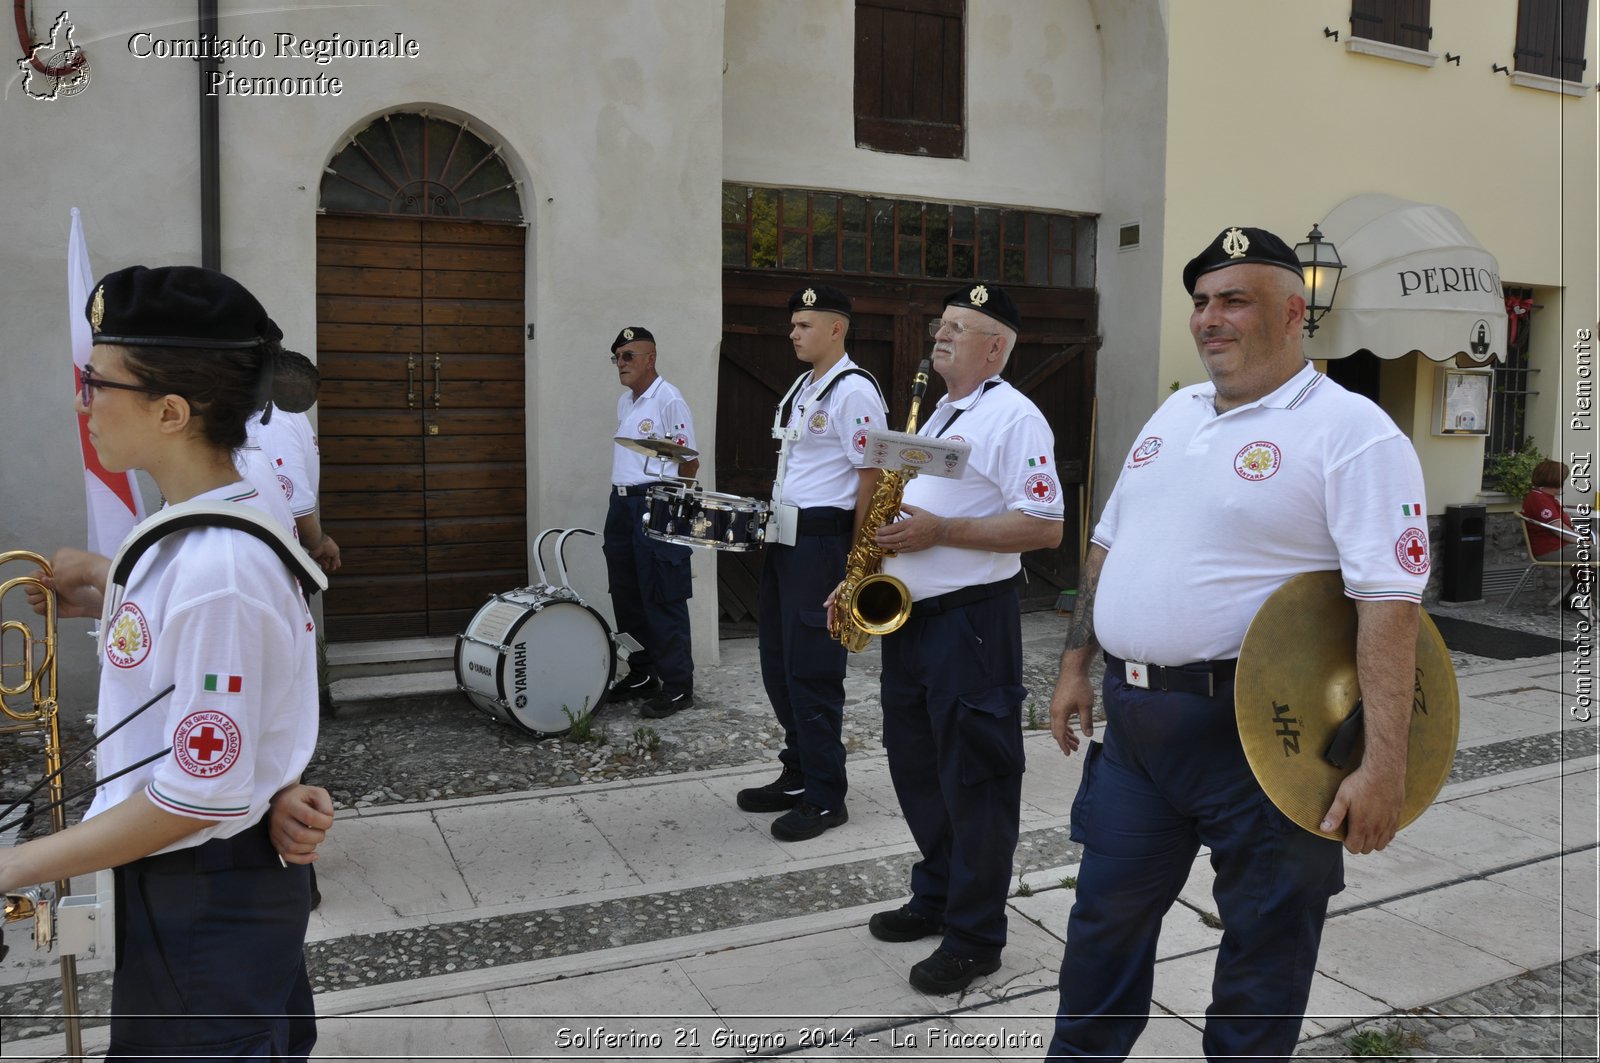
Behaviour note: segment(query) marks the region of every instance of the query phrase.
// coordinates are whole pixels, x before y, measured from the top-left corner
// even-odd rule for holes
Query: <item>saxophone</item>
[[[916,473],[914,469],[895,470],[883,469],[858,535],[848,555],[844,579],[836,593],[831,634],[852,654],[865,650],[872,636],[892,633],[909,619],[912,604],[909,590],[901,579],[880,572],[884,550],[874,540],[878,529],[896,518],[900,509],[906,484]],[[920,405],[928,384],[931,359],[925,359],[919,364],[913,383],[912,399],[905,433],[915,434]]]

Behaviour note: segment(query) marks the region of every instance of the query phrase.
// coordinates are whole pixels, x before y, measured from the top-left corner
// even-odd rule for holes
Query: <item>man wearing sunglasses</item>
[[[611,687],[609,699],[616,702],[646,698],[640,714],[647,718],[665,718],[693,705],[693,668],[687,600],[691,596],[690,547],[650,538],[642,529],[648,490],[670,474],[693,479],[699,467],[698,459],[667,465],[617,444],[614,448],[612,486],[602,542],[618,631],[628,634],[643,647],[630,656],[628,673]],[[618,398],[616,438],[665,440],[696,450],[691,412],[679,389],[657,374],[655,336],[643,326],[623,327],[611,345],[611,361],[625,390]]]

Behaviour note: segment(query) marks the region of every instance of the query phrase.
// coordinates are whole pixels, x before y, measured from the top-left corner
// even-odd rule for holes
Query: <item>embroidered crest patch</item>
[[[187,773],[198,778],[212,778],[223,774],[236,763],[242,750],[242,736],[236,724],[226,714],[213,710],[202,710],[190,714],[180,722],[174,732],[172,751],[175,762]]]
[[[1428,572],[1430,566],[1428,545],[1424,532],[1417,528],[1413,527],[1405,530],[1397,540],[1395,551],[1398,563],[1408,572],[1418,575]]]
[[[820,435],[826,432],[828,425],[828,419],[826,411],[818,411],[808,418],[807,425],[808,431],[815,435]]]
[[[860,428],[855,431],[852,442],[854,448],[857,453],[863,453],[865,452],[868,435],[868,431],[864,428]]]
[[[1058,496],[1058,489],[1054,477],[1047,473],[1035,473],[1027,478],[1025,489],[1028,496],[1035,501],[1046,503],[1053,502]]]
[[[135,603],[125,602],[110,622],[110,632],[106,640],[105,651],[107,659],[117,668],[132,668],[143,662],[148,655],[151,643],[149,625],[141,610]]]
[[[1267,479],[1276,473],[1281,463],[1281,452],[1275,444],[1265,441],[1257,441],[1248,444],[1239,451],[1234,460],[1234,467],[1237,474],[1245,480],[1255,482]]]
[[[1132,453],[1127,465],[1128,468],[1136,468],[1146,465],[1156,458],[1163,444],[1162,437],[1150,436],[1142,440]]]

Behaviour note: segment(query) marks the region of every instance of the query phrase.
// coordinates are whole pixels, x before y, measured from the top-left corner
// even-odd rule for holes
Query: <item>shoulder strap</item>
[[[817,397],[817,401],[821,401],[833,388],[837,384],[846,377],[854,375],[860,375],[870,382],[877,393],[881,405],[887,410],[887,405],[884,401],[881,389],[871,373],[861,367],[851,367],[837,374],[823,389]]]
[[[803,372],[795,381],[778,405],[775,424],[776,429],[787,426],[795,398],[802,389],[805,381],[809,377],[809,372]]]
[[[312,595],[326,589],[327,577],[279,523],[256,509],[238,503],[209,501],[190,501],[168,507],[141,523],[123,544],[112,562],[109,583],[120,588],[125,584],[139,558],[165,536],[193,527],[225,527],[251,535],[268,544],[297,579],[308,604]]]

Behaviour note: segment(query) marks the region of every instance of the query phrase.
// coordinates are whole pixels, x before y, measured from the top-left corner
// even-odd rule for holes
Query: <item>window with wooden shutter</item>
[[[965,0],[857,0],[855,55],[855,135],[857,147],[890,152],[949,158],[963,157],[965,148],[964,33]]]
[[[1352,36],[1373,40],[1421,51],[1428,51],[1432,34],[1429,0],[1353,0],[1350,18]]]
[[[1518,71],[1581,83],[1586,67],[1585,46],[1588,0],[1519,0],[1515,56],[1515,67]]]

